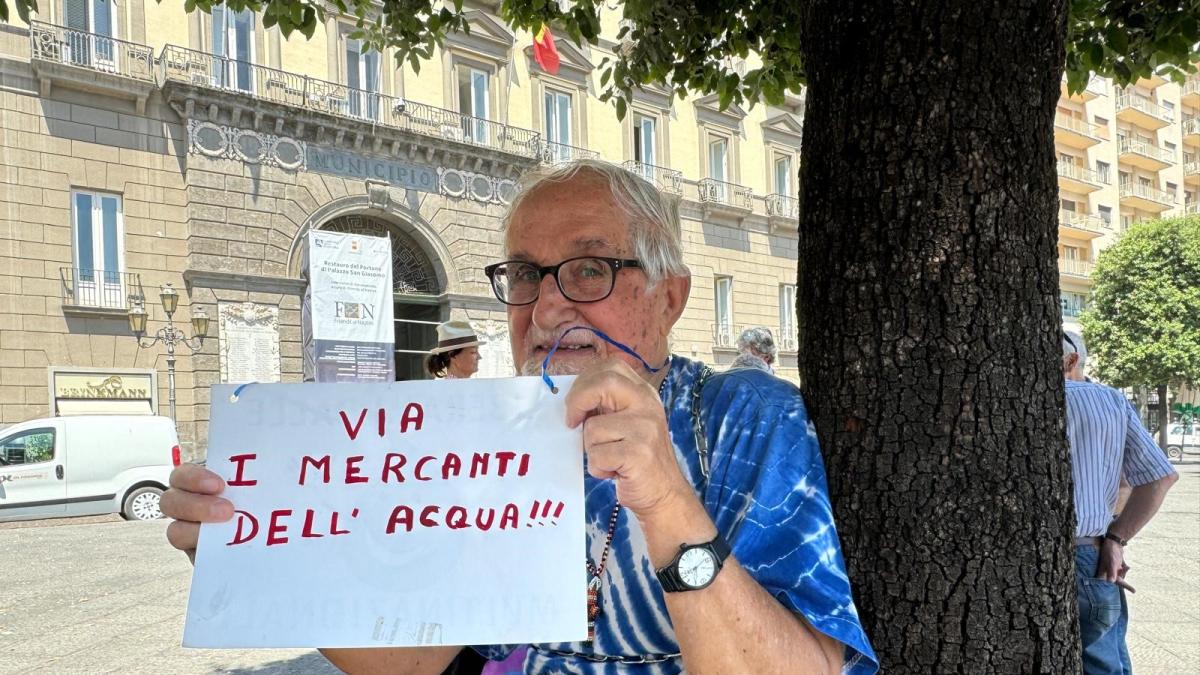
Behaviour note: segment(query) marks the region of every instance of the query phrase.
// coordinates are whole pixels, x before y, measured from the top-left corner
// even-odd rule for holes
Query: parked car
[[[1176,423],[1168,427],[1167,457],[1172,460],[1180,460],[1185,452],[1190,453],[1200,452],[1200,425],[1185,425]]]
[[[162,517],[159,502],[172,469],[180,463],[180,450],[174,423],[167,417],[131,415],[96,415],[55,417],[26,421],[0,430],[0,522],[23,519],[119,513],[129,520],[149,520]]]

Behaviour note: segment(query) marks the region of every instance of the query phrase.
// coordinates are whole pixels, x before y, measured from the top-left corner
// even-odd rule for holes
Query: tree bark
[[[808,83],[802,167],[798,313],[804,393],[823,446],[840,535],[862,619],[888,673],[1065,673],[1079,670],[1073,548],[1074,520],[1070,464],[1063,419],[1053,121],[1063,67],[1066,0],[968,0],[899,4],[874,0],[813,0],[805,4],[801,33]]]
[[[1164,384],[1157,385],[1157,390],[1159,405],[1157,410],[1158,422],[1158,443],[1160,448],[1165,452],[1169,441],[1168,433],[1169,419],[1168,385]]]

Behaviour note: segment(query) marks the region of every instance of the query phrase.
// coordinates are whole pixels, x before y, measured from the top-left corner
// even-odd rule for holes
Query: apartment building
[[[1134,222],[1196,210],[1200,181],[1200,80],[1190,78],[1183,87],[1156,76],[1119,89],[1110,82],[1096,78],[1083,93],[1071,97],[1064,86],[1054,120],[1060,195],[1059,228],[1059,260],[1063,323],[1078,331],[1078,315],[1088,304],[1093,266],[1100,251],[1112,243]]]
[[[491,293],[482,268],[501,257],[500,217],[513,196],[518,175],[535,166],[591,156],[620,164],[644,176],[679,202],[687,261],[695,276],[691,300],[672,337],[675,352],[720,365],[734,359],[736,334],[746,326],[768,326],[780,338],[782,375],[797,378],[794,318],[798,157],[804,101],[791,97],[783,106],[719,110],[715,96],[673,101],[665,89],[642,89],[623,122],[598,98],[598,63],[620,46],[611,40],[583,50],[560,38],[561,69],[552,76],[533,61],[531,35],[513,32],[495,17],[496,2],[467,2],[472,34],[455,36],[418,72],[351,39],[352,23],[332,17],[312,38],[284,38],[249,12],[185,13],[180,1],[50,0],[30,25],[0,23],[0,424],[76,410],[169,411],[164,345],[140,347],[128,324],[130,309],[148,312],[147,337],[167,325],[159,290],[169,283],[179,296],[173,319],[188,334],[190,318],[204,315],[212,326],[203,344],[177,347],[174,394],[181,437],[189,450],[201,455],[209,411],[209,384],[236,380],[248,357],[283,382],[302,378],[302,248],[313,228],[389,237],[393,245],[397,377],[421,377],[420,356],[436,343],[432,324],[448,318],[469,319],[488,341],[481,366],[487,375],[512,372],[504,310]],[[232,353],[229,343],[248,329],[260,337],[254,355]],[[617,35],[619,16],[605,12],[604,35]]]

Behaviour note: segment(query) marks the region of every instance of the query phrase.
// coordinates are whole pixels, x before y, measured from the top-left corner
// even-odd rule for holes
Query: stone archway
[[[396,228],[388,221],[370,215],[358,214],[349,214],[334,218],[320,225],[319,230],[390,238],[392,251],[393,290],[396,294],[438,296],[443,292],[435,268],[422,248],[413,238]]]

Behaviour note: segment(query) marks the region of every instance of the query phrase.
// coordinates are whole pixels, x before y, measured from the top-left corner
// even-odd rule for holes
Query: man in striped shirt
[[[1139,420],[1137,414],[1120,391],[1084,380],[1082,372],[1087,353],[1083,338],[1077,333],[1066,331],[1063,340],[1067,433],[1071,451],[1076,515],[1076,547],[1077,587],[1084,671],[1087,675],[1132,673],[1125,638],[1128,615],[1125,594],[1123,548],[1157,512],[1167,491],[1179,477]],[[1133,489],[1120,515],[1113,515],[1122,477]]]

